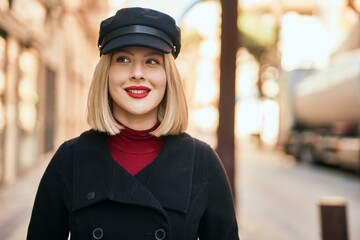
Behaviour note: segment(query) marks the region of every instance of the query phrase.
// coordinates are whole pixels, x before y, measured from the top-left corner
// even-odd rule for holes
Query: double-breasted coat
[[[231,240],[238,239],[238,230],[232,196],[224,169],[216,154],[209,145],[198,140],[185,133],[178,135],[166,136],[164,146],[157,158],[136,175],[132,176],[112,159],[106,143],[107,134],[89,130],[78,137],[62,144],[50,162],[41,180],[36,197],[28,230],[27,240],[67,240],[70,232],[72,240],[104,239],[119,240],[166,239],[177,240],[193,240],[197,239],[206,240]]]

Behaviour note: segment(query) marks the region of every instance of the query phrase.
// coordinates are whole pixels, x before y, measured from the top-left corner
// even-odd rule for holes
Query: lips
[[[147,87],[141,86],[133,86],[125,88],[125,90],[130,97],[135,98],[139,98],[137,99],[144,98],[150,93],[151,89]]]

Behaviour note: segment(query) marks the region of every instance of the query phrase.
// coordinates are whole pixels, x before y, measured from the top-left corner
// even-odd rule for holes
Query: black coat
[[[230,240],[239,239],[236,219],[232,196],[224,170],[216,154],[209,145],[193,138],[187,134],[165,137],[165,144],[158,157],[135,176],[131,175],[113,160],[108,149],[106,141],[106,134],[88,130],[79,137],[64,143],[58,150],[52,159],[43,176],[38,189],[28,230],[27,240],[67,240],[70,231],[72,240],[104,239],[119,240],[166,239],[179,240],[194,240],[198,238],[202,240]]]

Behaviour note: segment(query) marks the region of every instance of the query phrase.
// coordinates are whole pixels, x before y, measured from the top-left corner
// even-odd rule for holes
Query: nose
[[[134,64],[131,72],[130,79],[133,80],[143,80],[144,78],[144,70],[142,64],[138,63]]]

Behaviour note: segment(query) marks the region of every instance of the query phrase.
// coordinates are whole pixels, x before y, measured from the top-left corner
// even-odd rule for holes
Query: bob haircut
[[[174,57],[170,54],[163,54],[167,85],[164,97],[158,107],[158,120],[160,124],[151,134],[158,137],[164,135],[173,135],[181,133],[186,130],[188,122],[188,111],[186,99],[183,87],[179,73],[175,63]],[[111,135],[119,133],[122,128],[120,124],[114,119],[112,112],[112,99],[109,92],[108,81],[109,69],[110,67],[112,54],[105,54],[107,55],[102,55],[95,69],[88,96],[87,107],[87,122],[92,129],[102,132],[106,132]]]

